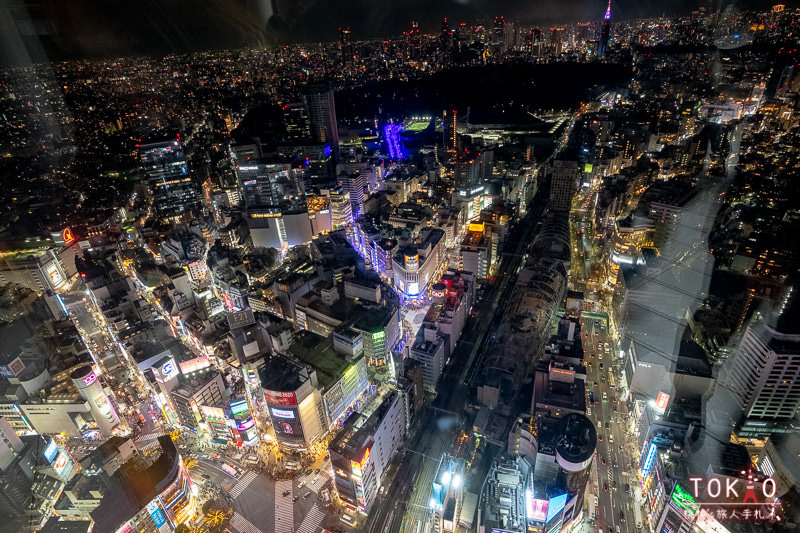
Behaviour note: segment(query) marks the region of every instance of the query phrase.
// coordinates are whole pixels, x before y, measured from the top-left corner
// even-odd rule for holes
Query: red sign
[[[75,240],[75,238],[72,233],[70,229],[71,228],[65,228],[62,232],[62,237],[65,243],[66,244],[67,244]]]
[[[670,395],[662,391],[660,391],[657,398],[655,405],[659,410],[664,411],[666,408],[670,399]]]
[[[278,405],[297,405],[296,397],[294,392],[281,392],[265,390],[264,392],[266,401],[271,404]]]

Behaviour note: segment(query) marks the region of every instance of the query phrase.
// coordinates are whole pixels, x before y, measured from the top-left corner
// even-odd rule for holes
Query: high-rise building
[[[605,13],[601,27],[601,32],[598,50],[598,56],[601,57],[606,54],[610,37],[611,9],[611,0],[609,0],[606,12]]]
[[[288,203],[292,197],[299,195],[301,191],[299,174],[287,164],[267,164],[257,161],[248,161],[236,166],[236,171],[241,191],[241,197],[246,208],[271,207],[281,207]]]
[[[153,204],[157,213],[162,217],[168,217],[177,216],[198,206],[199,202],[197,193],[189,173],[187,164],[180,141],[176,139],[156,143],[146,144],[139,146],[139,155],[153,198]]]
[[[355,56],[354,50],[353,48],[351,31],[349,27],[345,28],[339,28],[339,45],[343,64],[347,66],[353,64]]]
[[[69,375],[82,398],[89,404],[90,410],[102,434],[106,436],[110,436],[114,428],[119,425],[120,421],[116,412],[97,377],[90,366],[86,365],[78,368]]]
[[[560,160],[555,160],[553,166],[549,203],[548,207],[553,210],[569,211],[572,199],[577,189],[579,173],[578,161]]]
[[[308,114],[305,106],[301,103],[296,102],[283,105],[282,109],[286,133],[286,140],[293,143],[299,143],[309,141],[311,134]]]
[[[457,146],[457,110],[445,110],[443,114],[443,144],[446,151],[455,153]]]
[[[324,144],[329,147],[336,163],[339,159],[339,135],[336,114],[333,87],[329,82],[305,86],[303,93],[303,99],[310,122],[311,139],[315,142]]]
[[[800,320],[800,298],[797,294],[797,289],[793,289],[783,303],[782,309],[768,314],[763,320],[755,320],[748,325],[734,355],[726,365],[730,365],[729,390],[733,392],[742,411],[743,424],[740,431],[740,437],[769,433],[776,423],[792,420],[800,406]]]
[[[110,490],[104,495],[100,504],[90,513],[95,522],[94,531],[101,533],[111,533],[123,531],[136,531],[150,533],[162,533],[174,531],[178,526],[194,518],[197,510],[196,491],[180,454],[169,436],[160,436],[157,441],[162,453],[143,469],[140,461],[131,460],[122,465],[118,471],[111,477]]]
[[[334,485],[340,498],[351,510],[368,513],[378,494],[380,486],[390,460],[400,444],[405,433],[405,412],[400,394],[393,391],[388,393],[371,413],[354,413],[348,417],[339,433],[329,444],[329,451],[334,472]]]

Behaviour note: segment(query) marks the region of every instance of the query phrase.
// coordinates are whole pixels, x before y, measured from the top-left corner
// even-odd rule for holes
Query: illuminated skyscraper
[[[345,65],[353,65],[355,55],[353,47],[351,31],[349,27],[345,28],[339,28],[339,43],[342,59],[342,63]]]
[[[611,4],[611,0],[609,0],[606,12],[605,13],[601,28],[601,33],[598,51],[598,56],[602,57],[607,51],[610,35]]]
[[[452,152],[451,157],[455,157],[455,152],[457,148],[457,110],[445,110],[443,114],[443,143],[445,151]]]
[[[321,83],[306,86],[303,92],[303,100],[306,108],[310,123],[311,137],[314,142],[322,143],[329,145],[335,162],[339,161],[339,136],[333,88],[330,83]]]
[[[155,210],[161,217],[170,217],[179,215],[194,208],[199,205],[198,196],[191,179],[180,141],[176,139],[167,141],[143,145],[139,147],[140,159],[152,193]]]

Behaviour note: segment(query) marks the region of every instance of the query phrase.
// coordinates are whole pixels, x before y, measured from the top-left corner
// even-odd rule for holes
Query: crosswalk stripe
[[[235,512],[230,522],[231,526],[241,533],[264,533],[258,528],[237,512]]]
[[[320,525],[326,513],[320,509],[316,503],[315,504],[306,516],[297,531],[297,533],[314,533]]]
[[[256,472],[249,471],[236,483],[229,493],[233,498],[237,498],[241,494],[257,476]]]
[[[291,501],[291,496],[282,496],[283,492],[292,489],[292,480],[276,481],[275,488],[275,533],[294,533],[294,507]]]

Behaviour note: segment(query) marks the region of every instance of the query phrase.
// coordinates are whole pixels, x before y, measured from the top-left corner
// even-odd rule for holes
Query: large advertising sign
[[[249,407],[245,398],[241,398],[239,399],[233,400],[229,403],[232,415],[237,415],[248,411]]]
[[[163,513],[156,502],[152,502],[147,506],[147,510],[157,528],[161,528],[166,522],[166,520]]]
[[[242,311],[232,312],[227,315],[229,326],[231,330],[251,325],[255,323],[255,319],[252,310],[246,309]]]
[[[12,378],[17,376],[25,367],[25,363],[18,357],[6,365],[0,365],[0,376],[8,378]]]
[[[546,522],[548,522],[556,516],[563,510],[566,505],[568,496],[567,494],[563,494],[552,498],[549,500],[548,505],[546,516]]]
[[[180,370],[184,375],[206,368],[210,366],[210,362],[207,356],[203,356],[179,363]]]
[[[174,362],[171,360],[162,365],[159,371],[165,381],[167,381],[178,375],[178,370],[176,367]]]
[[[667,393],[660,390],[655,402],[655,406],[656,410],[662,414],[665,412],[671,396]]]
[[[290,410],[286,410],[273,408],[271,410],[273,416],[275,417],[287,419],[294,419],[295,415],[294,411]]]
[[[271,404],[278,405],[296,405],[297,403],[296,397],[294,392],[281,392],[265,390],[264,392],[266,401]]]
[[[69,459],[67,455],[64,451],[61,451],[58,456],[53,466],[54,469],[57,475],[61,476],[66,468],[69,461],[67,460]]]
[[[57,446],[55,441],[51,440],[45,450],[43,454],[45,459],[48,463],[52,463],[53,460],[57,452]]]
[[[209,406],[200,406],[200,408],[207,420],[221,423],[225,423],[226,419],[224,412],[221,408]]]
[[[530,492],[526,492],[526,509],[529,520],[542,521],[546,521],[548,508],[549,504],[549,500],[543,500],[534,498]]]

